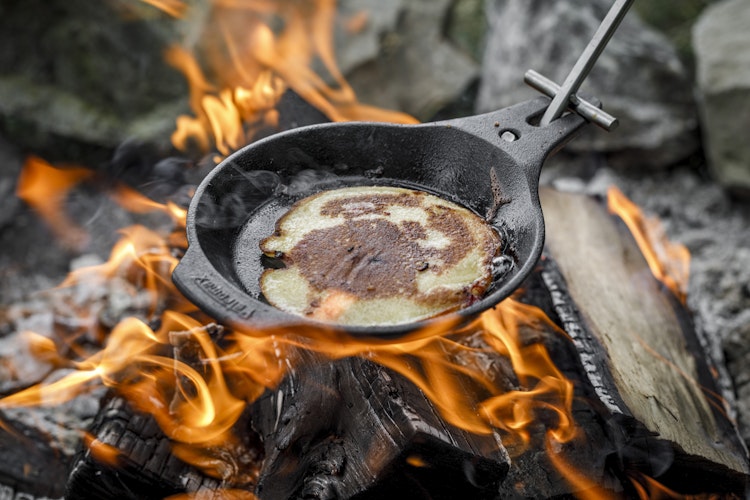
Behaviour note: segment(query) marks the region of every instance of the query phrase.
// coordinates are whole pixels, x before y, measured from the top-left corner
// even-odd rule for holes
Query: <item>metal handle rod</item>
[[[540,126],[546,126],[559,117],[567,107],[571,96],[575,94],[616,30],[632,4],[635,0],[616,0],[595,33],[592,39],[584,50],[558,92],[547,109],[540,122]]]
[[[607,131],[612,131],[617,128],[619,124],[618,119],[601,109],[596,105],[584,99],[577,95],[572,95],[568,104],[569,107],[584,118]],[[560,91],[560,86],[537,72],[533,70],[528,70],[524,76],[524,81],[530,86],[553,99]]]

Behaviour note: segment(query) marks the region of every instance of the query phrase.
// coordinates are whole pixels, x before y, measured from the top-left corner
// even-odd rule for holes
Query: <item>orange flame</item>
[[[170,216],[172,220],[178,228],[184,229],[187,214],[187,210],[170,201],[165,204],[159,203],[128,187],[124,186],[120,186],[111,193],[112,198],[125,209],[134,213],[144,213],[160,211]]]
[[[55,382],[39,385],[0,400],[0,408],[36,405],[55,405],[71,399],[83,391],[90,389],[95,382],[117,388],[119,393],[127,398],[136,410],[152,415],[168,438],[176,442],[173,451],[180,458],[187,459],[208,474],[225,479],[237,473],[248,474],[248,471],[236,471],[229,465],[210,455],[217,446],[230,446],[236,439],[229,431],[246,405],[231,394],[220,370],[216,348],[195,320],[183,315],[167,312],[162,317],[163,326],[155,332],[141,321],[132,317],[122,320],[111,333],[103,350],[76,364],[77,370]],[[204,351],[206,363],[198,368],[160,353],[169,343],[169,332],[186,328]],[[108,462],[115,461],[122,455],[118,451],[93,439],[89,444],[95,445],[92,451],[98,459]],[[181,383],[174,383],[177,377]]]
[[[553,364],[537,332],[560,331],[537,308],[509,299],[457,332],[455,321],[446,320],[395,342],[358,339],[331,330],[237,330],[226,337],[219,348],[198,320],[186,315],[196,309],[176,291],[169,276],[178,262],[166,236],[139,225],[123,230],[123,238],[114,246],[107,263],[73,271],[60,287],[86,287],[123,279],[138,293],[148,297],[146,318],[125,317],[110,332],[101,350],[92,354],[73,348],[80,360],[68,360],[54,341],[30,334],[38,353],[48,362],[76,368],[66,376],[50,383],[43,383],[0,400],[0,408],[59,403],[101,384],[115,388],[138,410],[151,414],[174,444],[173,453],[211,475],[226,478],[237,472],[211,454],[215,446],[230,446],[238,440],[231,430],[248,404],[279,383],[294,366],[294,350],[309,349],[333,359],[359,355],[394,370],[413,382],[430,398],[449,423],[478,434],[486,434],[499,429],[518,453],[531,442],[530,426],[538,426],[541,413],[548,428],[548,440],[567,442],[576,435],[571,411],[573,387]],[[180,234],[184,234],[185,210],[173,204],[160,204],[122,185],[110,193],[124,207],[135,212],[161,211],[169,215]],[[508,390],[484,372],[480,358],[490,352],[502,355],[511,364],[517,377],[516,389]],[[175,331],[195,345],[193,350],[199,353],[198,365],[174,358]],[[114,461],[117,453],[93,440],[97,454]],[[468,346],[462,339],[469,334],[481,337],[481,347]],[[159,318],[160,327],[155,331],[145,323],[144,319]]]
[[[646,217],[636,205],[631,201],[616,187],[611,187],[608,191],[608,206],[610,211],[618,215],[625,223],[634,237],[654,276],[670,289],[681,302],[685,303],[689,278],[690,254],[684,245],[670,242],[667,238],[659,219]]]
[[[538,421],[537,412],[551,410],[557,416],[549,434],[559,441],[569,441],[574,435],[573,421],[571,413],[573,387],[555,367],[542,344],[524,339],[519,328],[537,328],[538,321],[549,322],[540,310],[509,299],[498,306],[496,311],[489,311],[455,338],[444,336],[455,325],[450,322],[415,333],[396,342],[353,338],[337,331],[308,329],[304,332],[239,330],[231,336],[232,344],[226,350],[224,372],[233,379],[240,377],[245,391],[244,399],[253,400],[266,389],[276,386],[289,368],[295,349],[308,349],[335,359],[353,356],[361,356],[394,370],[415,383],[433,402],[448,422],[475,433],[486,434],[497,428],[504,430],[510,438],[528,444],[527,426]],[[461,339],[466,332],[479,332],[488,351],[492,349],[508,358],[515,369],[522,387],[514,391],[505,391],[485,374],[475,357],[483,355],[485,351],[462,344]],[[455,360],[462,356],[462,364]]]
[[[238,489],[222,489],[219,497],[214,497],[223,500],[258,500],[258,497],[249,491]],[[165,500],[201,500],[207,497],[204,492],[199,491],[194,493],[182,493],[166,497]]]
[[[575,436],[575,427],[571,413],[573,394],[573,384],[557,369],[542,343],[524,343],[519,332],[521,326],[533,327],[535,321],[539,321],[555,331],[560,330],[536,307],[512,301],[505,301],[499,305],[504,314],[499,315],[487,314],[482,316],[485,327],[492,335],[489,340],[497,352],[507,354],[522,385],[533,386],[532,390],[521,392],[515,391],[494,397],[484,403],[485,409],[493,416],[492,423],[496,426],[518,434],[524,443],[528,443],[529,437],[526,427],[537,420],[537,413],[541,410],[552,411],[557,417],[557,426],[549,430],[549,437],[559,442],[568,442]]]
[[[547,457],[557,470],[561,472],[568,482],[572,486],[576,497],[582,500],[613,500],[619,497],[612,492],[605,489],[584,473],[565,461],[559,447],[555,441],[547,441],[546,446]]]
[[[549,322],[538,309],[509,299],[451,338],[444,336],[452,322],[413,334],[397,343],[356,339],[331,331],[234,331],[219,348],[194,318],[168,310],[161,314],[161,327],[154,332],[141,319],[126,317],[110,332],[103,350],[73,364],[77,370],[50,384],[41,384],[0,400],[0,408],[38,404],[56,404],[90,388],[95,381],[117,388],[135,408],[153,415],[167,436],[176,443],[176,454],[217,476],[224,476],[227,472],[215,469],[218,462],[207,454],[212,446],[233,441],[232,428],[247,404],[278,384],[294,365],[294,349],[309,349],[334,359],[360,355],[402,374],[422,389],[450,423],[476,433],[488,434],[495,428],[502,429],[509,439],[522,445],[529,443],[528,425],[538,425],[540,411],[557,415],[548,431],[550,438],[560,441],[570,440],[575,435],[571,410],[573,385],[556,369],[540,341],[521,334],[521,328],[538,329],[539,322]],[[86,280],[125,275],[146,289],[160,290],[161,296],[177,293],[162,281],[175,262],[157,251],[159,267],[131,240],[118,243],[108,263],[76,272],[65,283],[69,286]],[[518,375],[519,389],[508,391],[497,385],[483,370],[477,359],[490,349],[508,358]],[[170,356],[164,349],[174,345],[174,332],[184,332],[200,353],[200,367]],[[150,249],[158,246],[153,233],[138,227],[129,229],[131,239]],[[466,332],[479,333],[486,347],[476,348],[460,343]],[[140,268],[142,273],[133,273],[133,266]]]
[[[578,434],[572,414],[573,385],[555,366],[541,340],[545,331],[565,335],[538,308],[508,299],[460,330],[448,320],[394,342],[357,339],[327,329],[298,331],[237,329],[226,337],[219,348],[198,319],[185,315],[196,311],[175,289],[169,277],[178,261],[166,236],[139,225],[124,229],[122,238],[114,247],[107,263],[72,272],[61,287],[73,287],[123,278],[149,297],[148,317],[159,318],[160,327],[154,331],[141,319],[127,316],[111,330],[101,351],[81,356],[77,362],[66,358],[52,339],[28,333],[31,350],[50,364],[76,368],[63,378],[29,388],[0,400],[0,408],[61,403],[100,384],[116,388],[137,410],[151,414],[173,443],[173,453],[211,475],[226,479],[238,474],[237,469],[213,455],[217,447],[237,446],[233,428],[248,404],[279,383],[294,368],[295,350],[306,349],[334,359],[359,355],[394,370],[413,382],[432,400],[447,422],[480,435],[500,430],[507,446],[517,454],[530,445],[541,421],[547,427],[544,445],[552,462],[582,498],[603,498],[610,494],[565,461],[560,447]],[[119,204],[134,212],[160,211],[169,215],[180,234],[184,234],[185,210],[171,203],[160,204],[122,185],[110,193]],[[484,372],[480,358],[490,352],[503,357],[512,365],[517,387],[508,391]],[[196,363],[174,357],[176,338],[194,343],[193,351],[198,353]],[[118,451],[90,438],[91,453],[105,461],[118,461]],[[480,347],[467,345],[463,340],[468,334],[480,337]],[[412,458],[411,466],[424,466]],[[251,478],[258,471],[245,471]]]
[[[183,152],[193,146],[206,153],[213,145],[224,156],[248,143],[261,129],[274,129],[279,121],[275,105],[287,89],[291,89],[333,121],[363,120],[414,123],[415,119],[402,113],[386,111],[359,103],[353,91],[336,65],[332,39],[335,4],[334,0],[311,0],[307,2],[284,0],[273,2],[258,0],[212,0],[212,19],[206,30],[217,35],[213,44],[202,47],[202,56],[215,82],[206,76],[199,63],[199,56],[183,48],[173,47],[166,54],[167,61],[184,74],[190,84],[190,103],[195,117],[180,116],[171,142]],[[366,14],[361,14],[354,19],[352,29],[361,28],[366,21]],[[316,63],[321,63],[323,75],[312,69]],[[272,19],[282,28],[274,30],[270,27]]]
[[[65,279],[61,286],[68,287],[83,283],[101,284],[118,277],[124,277],[135,284],[151,297],[149,302],[151,305],[150,312],[154,314],[163,300],[179,296],[171,280],[171,273],[179,260],[173,256],[163,236],[143,226],[136,225],[126,228],[121,231],[124,236],[113,248],[108,261],[103,264],[75,270]],[[169,303],[175,308],[180,301],[184,310],[187,300],[183,299],[176,303]]]
[[[188,6],[181,0],[142,0],[142,1],[159,9],[173,17],[180,18],[184,16]]]
[[[122,455],[119,449],[111,445],[106,444],[88,433],[85,433],[83,437],[83,442],[97,461],[112,465],[117,465]]]
[[[115,202],[127,210],[134,213],[143,213],[160,212],[165,214],[170,217],[174,225],[174,229],[170,234],[166,242],[169,247],[186,248],[188,245],[185,230],[187,214],[187,210],[172,201],[168,201],[164,204],[155,201],[128,187],[121,185],[109,194]]]
[[[65,198],[70,190],[82,181],[92,176],[93,171],[81,168],[56,168],[40,158],[31,155],[26,161],[19,177],[16,194],[37,212],[60,241],[67,247],[73,249],[82,249],[88,240],[88,236],[85,230],[72,221],[65,212],[64,207]]]

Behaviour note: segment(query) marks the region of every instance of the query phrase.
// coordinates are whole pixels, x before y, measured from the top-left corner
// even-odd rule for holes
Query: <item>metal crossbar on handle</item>
[[[592,102],[583,99],[576,95],[570,95],[569,107],[584,118],[598,126],[608,131],[616,129],[619,124],[618,119],[601,109],[599,100],[594,98]],[[560,91],[560,86],[537,72],[533,70],[528,70],[524,76],[524,81],[530,86],[553,99]]]
[[[613,129],[617,122],[613,117],[605,114],[592,112],[598,107],[585,101],[576,95],[576,93],[632,5],[635,0],[616,0],[595,33],[593,37],[580,56],[564,82],[555,93],[540,122],[540,126],[546,126],[561,116],[565,109],[570,107],[589,120],[608,130]],[[526,74],[525,79],[530,85],[548,95],[555,90],[556,84],[548,80],[537,73],[531,71]]]

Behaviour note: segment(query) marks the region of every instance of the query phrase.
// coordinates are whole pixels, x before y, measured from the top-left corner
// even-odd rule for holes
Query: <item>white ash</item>
[[[61,459],[70,460],[81,447],[82,431],[89,428],[100,408],[100,403],[106,389],[100,386],[87,393],[81,394],[67,402],[56,405],[6,409],[0,411],[0,419],[7,422],[12,422],[12,426],[24,436],[34,441],[47,443],[50,449],[61,454]],[[54,375],[58,377],[63,374],[58,372]]]
[[[29,335],[27,330],[19,329],[18,331],[4,337],[0,338],[0,394],[9,394],[29,386],[39,381],[47,374],[54,370],[55,366],[35,355],[29,341]]]
[[[29,339],[30,333],[55,340],[62,356],[67,355],[63,339],[66,332],[87,332],[76,340],[79,349],[98,350],[104,340],[97,333],[102,327],[111,328],[123,318],[133,316],[147,319],[152,302],[150,294],[121,277],[105,280],[84,280],[70,287],[52,289],[36,293],[0,309],[2,324],[0,331],[0,395],[10,394],[39,383],[48,384],[70,373],[72,369],[62,369],[52,361],[46,361],[34,355]],[[78,395],[72,394],[70,401],[61,404],[0,410],[0,420],[8,422],[23,435],[35,442],[44,442],[65,460],[70,459],[80,446],[83,430],[89,427],[98,410],[105,388],[92,383],[89,391]],[[71,262],[71,271],[103,262],[100,257],[91,254],[79,257]]]

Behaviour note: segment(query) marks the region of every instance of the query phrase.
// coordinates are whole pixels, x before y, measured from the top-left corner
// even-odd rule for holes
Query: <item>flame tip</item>
[[[634,238],[655,278],[661,282],[684,304],[686,303],[689,278],[690,258],[690,253],[685,245],[669,241],[661,224],[657,218],[648,218],[618,187],[613,185],[607,191],[607,201],[609,210],[620,218],[627,226]]]

